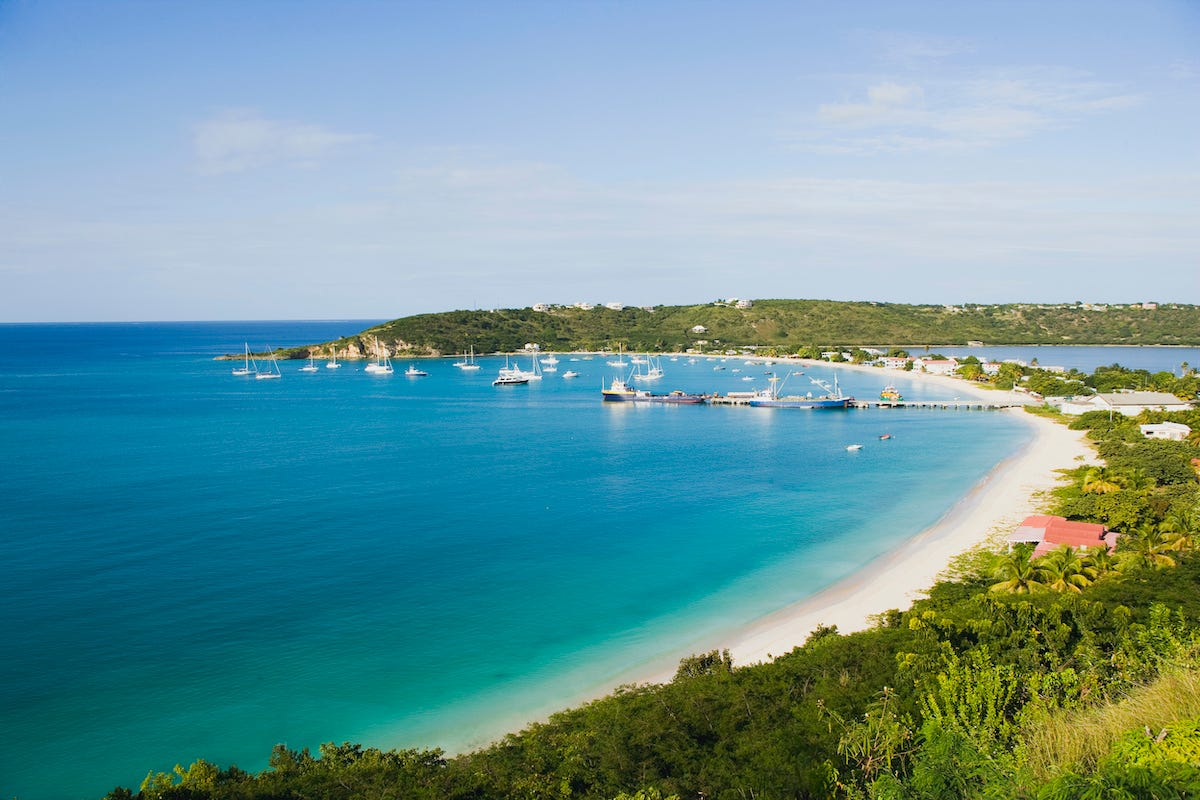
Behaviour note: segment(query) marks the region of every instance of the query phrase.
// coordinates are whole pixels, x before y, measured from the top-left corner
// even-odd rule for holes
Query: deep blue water
[[[602,404],[597,389],[612,371],[599,359],[558,364],[583,373],[573,382],[550,374],[539,384],[501,389],[489,385],[502,360],[486,357],[479,373],[460,373],[448,360],[425,362],[428,379],[370,376],[355,363],[309,375],[287,362],[278,382],[238,378],[214,354],[324,340],[362,330],[370,321],[0,326],[0,586],[0,635],[7,651],[0,668],[0,794],[25,798],[93,797],[196,758],[261,770],[274,743],[300,747],[347,739],[381,747],[474,745],[640,670],[723,644],[729,631],[822,588],[935,521],[989,469],[1028,439],[1027,428],[1005,415],[981,412],[832,412]],[[720,373],[708,362],[668,362],[659,390],[728,391],[763,385],[764,369],[731,358]],[[840,381],[853,394],[876,396],[884,378],[846,371]],[[935,399],[939,390],[894,378],[905,395]]]

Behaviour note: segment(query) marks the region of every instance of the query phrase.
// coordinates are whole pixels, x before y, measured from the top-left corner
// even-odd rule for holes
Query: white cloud
[[[199,170],[206,174],[239,172],[279,163],[294,165],[311,164],[349,145],[369,140],[371,136],[335,132],[316,125],[266,119],[252,110],[231,110],[198,124],[194,132],[194,147]]]
[[[1086,116],[1128,109],[1140,103],[1140,97],[1113,84],[1090,80],[1087,76],[1055,70],[1039,69],[981,75],[954,80],[934,80],[923,84],[885,80],[865,87],[866,100],[820,104],[812,118],[813,125],[795,138],[798,146],[828,154],[858,154],[979,148],[1075,124]]]

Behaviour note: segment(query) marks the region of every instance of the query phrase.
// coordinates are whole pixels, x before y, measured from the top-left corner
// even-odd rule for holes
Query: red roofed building
[[[1110,531],[1102,524],[1069,521],[1062,517],[1049,515],[1033,515],[1026,518],[1014,533],[1009,536],[1009,544],[1029,543],[1035,545],[1034,557],[1043,555],[1063,545],[1068,545],[1074,548],[1103,546],[1112,551],[1115,547],[1118,533]]]

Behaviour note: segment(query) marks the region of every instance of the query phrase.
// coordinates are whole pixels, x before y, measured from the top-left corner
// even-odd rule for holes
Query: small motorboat
[[[849,452],[857,452],[863,448],[863,444],[853,444],[844,448]]]

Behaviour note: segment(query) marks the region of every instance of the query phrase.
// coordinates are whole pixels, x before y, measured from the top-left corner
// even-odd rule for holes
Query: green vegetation
[[[472,345],[478,353],[513,351],[533,342],[548,350],[617,348],[657,351],[759,346],[778,353],[820,352],[821,348],[887,344],[965,343],[974,339],[993,344],[1200,344],[1200,307],[1179,304],[1144,310],[1139,306],[1108,307],[1104,312],[1077,305],[1042,306],[1029,304],[944,306],[814,300],[758,300],[748,309],[723,303],[626,309],[555,307],[539,312],[530,308],[432,313],[397,319],[338,342],[339,349],[352,346],[366,353],[375,336],[394,353],[441,354],[463,352]],[[283,351],[286,357],[308,357],[309,347]]]
[[[959,558],[953,571],[908,610],[884,612],[870,630],[848,635],[822,626],[804,644],[766,664],[737,668],[726,651],[685,658],[670,684],[624,686],[607,697],[555,715],[482,750],[451,758],[437,750],[382,751],[353,744],[324,744],[317,753],[277,745],[265,770],[256,774],[203,761],[148,775],[138,792],[117,788],[108,798],[336,798],[485,798],[665,800],[672,798],[870,798],[904,800],[955,798],[1180,798],[1200,796],[1200,487],[1191,459],[1200,457],[1198,442],[1166,447],[1135,434],[1138,422],[1168,418],[1200,428],[1200,411],[1109,420],[1107,414],[1087,414],[1071,422],[1090,437],[1109,463],[1064,472],[1069,481],[1056,491],[1054,513],[1107,524],[1123,534],[1116,552],[1058,550],[1035,560],[1026,548],[1003,553],[978,551]]]

